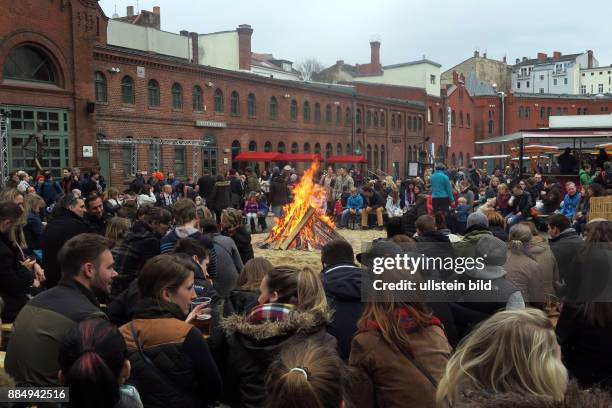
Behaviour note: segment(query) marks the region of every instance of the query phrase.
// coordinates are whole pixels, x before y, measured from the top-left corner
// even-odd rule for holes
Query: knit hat
[[[280,172],[280,170],[278,166],[274,166],[276,167],[273,167],[272,172],[272,174],[279,174]]]
[[[292,169],[290,165],[286,165],[283,167],[283,171],[292,171]]]
[[[469,228],[474,225],[478,225],[489,228],[489,223],[487,218],[485,214],[484,214],[480,211],[475,211],[475,212],[469,215],[467,219],[466,228]]]
[[[482,257],[485,265],[503,266],[505,264],[507,257],[507,246],[505,242],[491,235],[485,235],[476,243],[475,253],[476,257]]]

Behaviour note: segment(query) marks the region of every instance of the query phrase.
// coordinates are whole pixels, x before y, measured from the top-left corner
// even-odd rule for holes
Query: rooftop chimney
[[[251,38],[253,31],[250,25],[246,24],[242,24],[238,26],[237,31],[239,38],[239,69],[244,70],[250,71],[251,67]]]
[[[198,40],[199,38],[198,33],[194,32],[189,32],[189,36],[191,40],[192,48],[192,63],[198,64],[199,62],[199,44]]]
[[[522,56],[522,62],[528,61],[527,60],[528,58],[524,56],[523,58]]]
[[[186,30],[182,30],[179,32],[180,36],[189,36],[189,32]]]
[[[370,64],[372,72],[370,73],[378,73],[381,71],[380,56],[380,42],[378,41],[372,41],[370,42],[371,50],[371,57]]]
[[[157,15],[160,15],[160,7],[158,6],[154,6],[153,9],[153,13]]]
[[[474,52],[474,57],[479,57],[480,55],[479,56],[479,52],[480,51],[476,50]]]
[[[507,58],[505,55],[502,60],[502,61],[505,65],[507,62]]]
[[[522,61],[518,58],[516,58],[515,62],[516,60],[516,64],[518,64]]]
[[[127,17],[133,17],[134,15],[134,6],[127,6]]]
[[[483,55],[483,59],[484,57],[486,60],[487,56],[487,54],[486,51]]]
[[[553,55],[553,59],[556,61],[558,61],[561,57],[562,53],[558,51],[554,51]]]
[[[592,50],[588,50],[587,52],[588,56],[588,68],[593,68],[593,52]]]
[[[539,62],[545,62],[547,58],[548,58],[546,53],[541,53],[541,52],[537,54],[537,58]]]
[[[337,60],[336,62],[336,66],[343,66],[344,64],[344,60]]]

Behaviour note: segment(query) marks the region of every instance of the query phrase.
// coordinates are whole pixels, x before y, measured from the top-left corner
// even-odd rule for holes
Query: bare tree
[[[314,57],[310,57],[299,63],[296,68],[300,74],[300,78],[305,81],[311,81],[314,74],[318,73],[324,69],[323,65]]]

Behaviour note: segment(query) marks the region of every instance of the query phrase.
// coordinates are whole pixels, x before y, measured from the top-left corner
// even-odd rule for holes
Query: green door
[[[104,144],[99,144],[97,154],[98,152],[98,160],[100,168],[100,173],[108,185],[110,182],[110,153],[109,146]]]

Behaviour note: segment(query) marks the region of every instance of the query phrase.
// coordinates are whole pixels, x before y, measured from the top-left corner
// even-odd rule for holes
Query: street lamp
[[[500,97],[501,101],[502,123],[501,121],[501,136],[505,135],[505,100],[506,96],[505,92],[501,91],[497,91],[497,84],[495,83],[492,85],[497,95]],[[503,143],[501,145],[501,154],[504,155],[505,153],[505,147]],[[502,167],[505,167],[505,158],[502,158]]]

